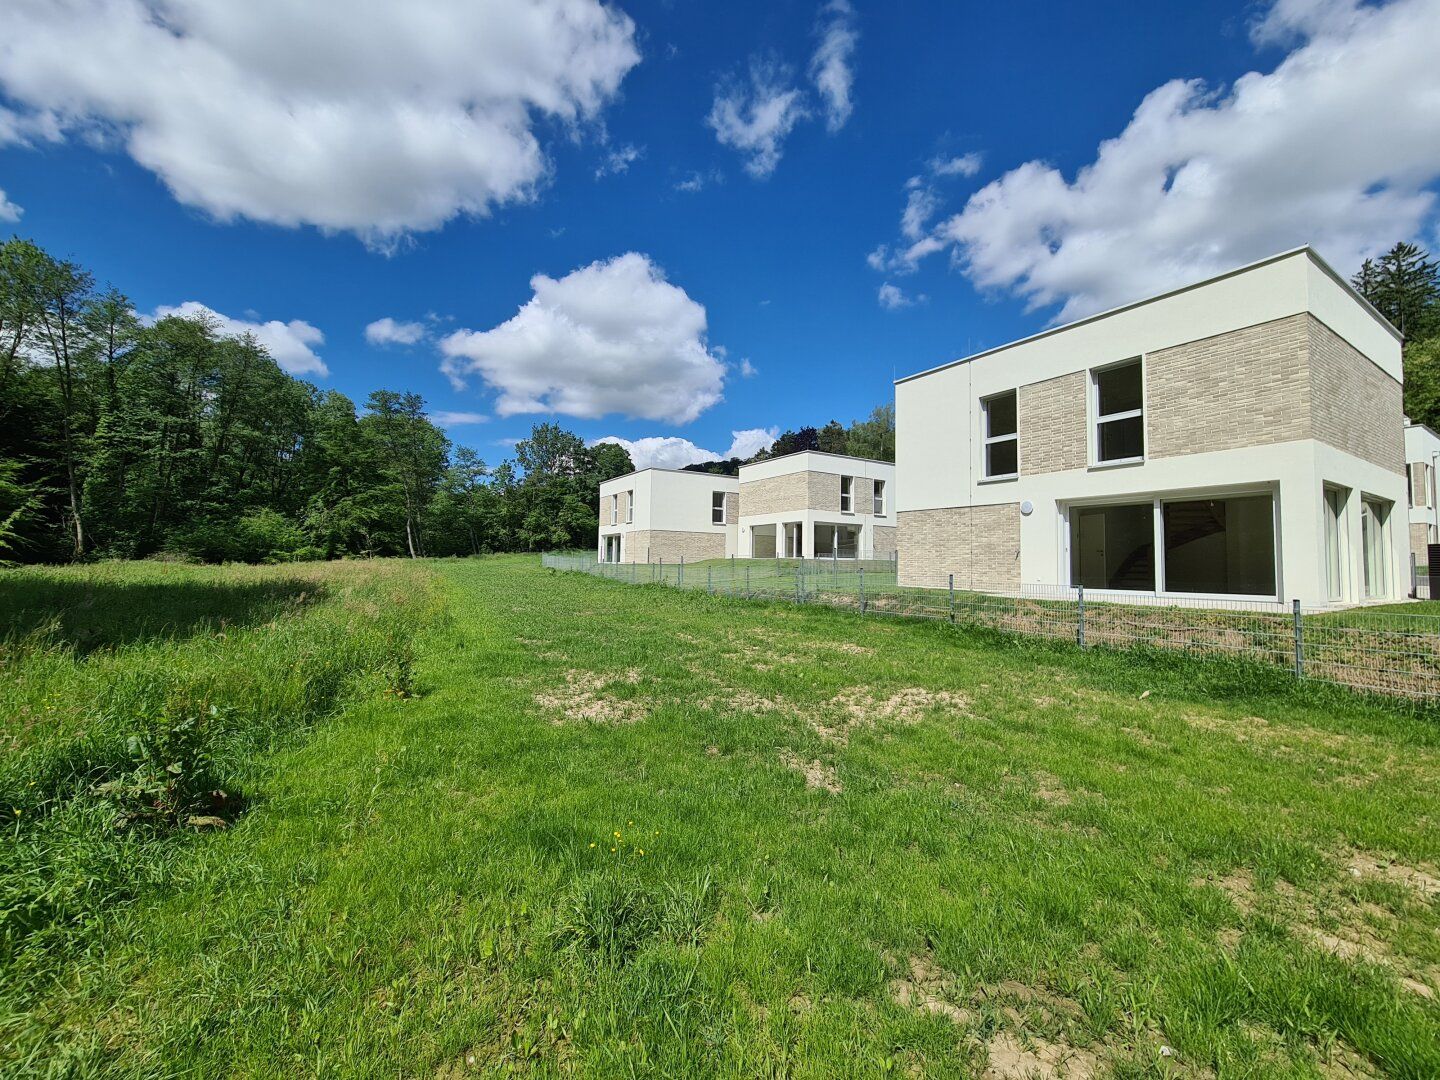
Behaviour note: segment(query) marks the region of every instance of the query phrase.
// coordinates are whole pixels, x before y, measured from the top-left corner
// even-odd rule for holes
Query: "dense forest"
[[[213,561],[277,561],[387,555],[456,555],[593,546],[598,517],[598,484],[634,468],[627,450],[615,444],[587,445],[581,437],[549,422],[536,425],[510,458],[491,468],[470,448],[453,446],[414,393],[377,389],[362,405],[286,373],[252,336],[228,337],[204,315],[143,320],[121,291],[98,288],[92,274],[19,238],[0,243],[0,561],[42,562],[163,556]],[[886,406],[866,421],[786,432],[768,454],[844,445],[851,452],[893,460],[893,413]]]

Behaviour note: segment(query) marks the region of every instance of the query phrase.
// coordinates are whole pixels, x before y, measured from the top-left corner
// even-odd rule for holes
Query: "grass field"
[[[1091,651],[809,606],[754,603],[543,571],[532,557],[221,570],[147,565],[11,572],[0,578],[5,759],[0,775],[0,1070],[12,1075],[457,1077],[507,1071],[604,1076],[1440,1076],[1440,727],[1433,715],[1226,665]]]

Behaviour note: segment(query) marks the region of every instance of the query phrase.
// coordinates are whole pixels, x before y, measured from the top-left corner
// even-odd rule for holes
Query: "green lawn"
[[[604,1076],[1257,1076],[1440,1076],[1440,727],[1432,714],[1181,657],[1137,658],[811,606],[760,603],[541,570],[533,556],[463,561],[224,569],[143,566],[9,573],[0,578],[0,630],[9,625],[0,702],[9,754],[0,775],[9,847],[0,850],[0,1070],[16,1075],[221,1076],[459,1076],[507,1071]]]

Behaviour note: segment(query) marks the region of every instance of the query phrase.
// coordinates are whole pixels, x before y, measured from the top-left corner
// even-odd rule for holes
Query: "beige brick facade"
[[[739,496],[738,492],[729,492],[725,494],[724,509],[724,518],[727,525],[738,524],[739,508]]]
[[[1311,395],[1313,402],[1313,437],[1388,470],[1404,473],[1404,448],[1402,386],[1313,316],[1308,326]]]
[[[1309,315],[1301,314],[1147,354],[1145,358],[1145,387],[1146,455],[1154,459],[1291,441],[1310,436],[1311,379],[1307,367]]]
[[[743,482],[740,486],[740,500],[746,516],[770,515],[805,509],[838,513],[840,505],[840,478],[838,474],[804,470],[758,480]]]
[[[627,563],[663,562],[670,563],[679,562],[682,556],[687,563],[708,559],[720,559],[726,556],[726,531],[716,526],[715,532],[670,531],[666,530],[633,530],[623,535],[621,561]]]
[[[1416,559],[1418,565],[1427,565],[1430,526],[1422,522],[1409,522],[1410,548]]]
[[[1020,469],[1022,476],[1084,468],[1088,465],[1087,400],[1086,372],[1076,372],[1020,387],[1017,395]]]
[[[889,559],[893,557],[897,549],[897,528],[893,526],[876,525],[872,527],[872,559]]]
[[[898,581],[900,586],[945,588],[952,573],[956,588],[989,591],[1012,591],[1020,586],[1020,517],[1018,503],[999,504],[903,512],[898,516],[900,555]]]

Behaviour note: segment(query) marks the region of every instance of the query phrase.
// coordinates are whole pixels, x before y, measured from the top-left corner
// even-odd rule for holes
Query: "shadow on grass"
[[[323,598],[324,588],[311,580],[281,579],[251,582],[225,582],[190,580],[134,583],[88,579],[66,580],[55,575],[0,576],[0,641],[43,630],[49,640],[68,645],[80,653],[158,640],[173,640],[229,628],[253,627]]]

